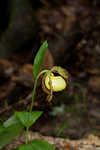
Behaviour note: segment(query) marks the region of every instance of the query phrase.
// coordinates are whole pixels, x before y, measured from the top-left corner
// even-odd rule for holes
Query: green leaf
[[[33,149],[35,150],[39,149],[37,150],[55,150],[55,149],[52,145],[45,141],[41,140],[33,140],[31,143]]]
[[[12,116],[6,121],[1,125],[0,126],[0,149],[1,149],[7,144],[14,138],[21,133],[24,129],[24,127],[17,117],[14,115]]]
[[[21,145],[18,149],[19,150],[57,150],[53,147],[54,146],[45,141],[41,140],[34,140],[28,144]]]
[[[24,111],[20,112],[15,112],[16,117],[20,120],[23,125],[28,128],[34,123],[35,123],[36,120],[41,116],[43,112],[41,111],[33,111],[31,112]]]
[[[42,65],[45,54],[46,50],[48,46],[48,44],[46,40],[41,46],[38,52],[35,57],[33,67],[33,73],[35,80],[39,72],[41,65]]]
[[[4,131],[5,129],[6,128],[2,125],[0,125],[0,133]]]
[[[18,118],[14,115],[12,116],[7,120],[3,123],[3,126],[6,128],[12,125],[19,124],[21,124],[22,125]]]
[[[23,130],[24,129],[22,125],[20,124],[17,124],[10,126],[8,128],[4,128],[6,129],[2,132],[0,132],[0,149],[1,149],[7,144],[14,138],[20,134]]]

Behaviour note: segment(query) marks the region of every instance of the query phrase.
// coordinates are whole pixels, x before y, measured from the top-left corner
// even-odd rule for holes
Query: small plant
[[[64,90],[69,82],[69,75],[67,71],[61,67],[55,66],[50,70],[42,70],[40,73],[40,68],[42,64],[45,53],[48,46],[48,44],[46,40],[41,46],[34,60],[33,67],[34,85],[32,95],[32,102],[30,107],[30,111],[22,111],[20,112],[16,111],[15,114],[6,121],[4,123],[0,124],[0,149],[1,149],[7,144],[15,137],[18,136],[26,127],[26,139],[25,144],[20,146],[21,147],[16,148],[16,150],[40,150],[38,149],[45,150],[55,150],[55,149],[52,145],[47,142],[40,140],[34,140],[29,143],[28,142],[28,137],[29,129],[43,113],[42,111],[34,111],[32,110],[34,105],[35,96],[36,92],[36,88],[39,77],[43,74],[44,74],[42,81],[42,85],[43,91],[47,93],[48,94],[47,99],[48,103],[49,102],[51,101],[53,96],[53,92],[58,92]],[[57,74],[55,77],[55,73]]]
[[[92,133],[93,135],[97,135],[97,130],[93,130]]]
[[[62,131],[68,126],[69,122],[69,120],[65,121],[67,122],[64,122],[58,130],[56,134],[57,136],[61,136]]]

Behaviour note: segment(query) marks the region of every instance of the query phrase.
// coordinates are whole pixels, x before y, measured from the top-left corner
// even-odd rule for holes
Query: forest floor
[[[39,31],[37,35],[41,41],[48,40],[49,46],[41,69],[50,68],[55,65],[61,66],[66,69],[67,69],[70,74],[71,78],[71,82],[69,86],[65,91],[55,95],[50,104],[45,101],[47,95],[42,91],[41,84],[41,79],[38,84],[34,110],[43,110],[44,112],[43,116],[37,121],[31,129],[30,133],[33,139],[44,139],[55,145],[56,148],[60,150],[100,150],[100,36],[99,31],[100,21],[100,15],[98,6],[94,4],[90,7],[89,1],[85,2],[81,0],[77,0],[77,2],[72,1],[62,2],[55,7],[51,3],[43,1],[45,6],[36,10],[35,14],[39,28]],[[12,115],[15,109],[20,110],[29,109],[31,101],[32,93],[32,89],[34,84],[33,73],[33,65],[32,67],[33,60],[32,51],[26,51],[19,54],[9,59],[0,59],[0,118],[6,119]],[[22,136],[18,137],[4,149],[10,150],[13,146],[19,145],[24,142],[25,136],[23,132]],[[40,44],[37,40],[37,45]]]

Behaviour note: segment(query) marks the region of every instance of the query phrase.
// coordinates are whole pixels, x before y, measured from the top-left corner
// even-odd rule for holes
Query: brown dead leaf
[[[94,76],[90,78],[88,82],[89,87],[93,89],[92,90],[96,92],[100,92],[100,77],[98,76]]]
[[[41,69],[41,70],[46,69],[51,69],[54,65],[54,60],[52,55],[50,51],[49,52],[49,48],[46,52],[43,63]]]

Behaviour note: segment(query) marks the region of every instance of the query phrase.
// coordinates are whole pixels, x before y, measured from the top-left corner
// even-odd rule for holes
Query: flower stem
[[[24,143],[28,144],[28,139],[29,127],[27,127],[26,130],[26,142]]]
[[[34,87],[32,93],[32,102],[30,108],[30,113],[32,110],[33,106],[35,97],[36,91],[37,82],[39,78],[43,73],[48,73],[52,71],[49,70],[44,70],[40,72],[35,80],[34,85]]]

